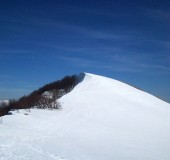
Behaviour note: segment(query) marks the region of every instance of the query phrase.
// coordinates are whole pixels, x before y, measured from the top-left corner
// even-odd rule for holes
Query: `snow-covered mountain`
[[[23,160],[27,159],[46,160],[115,160],[170,160],[170,104],[167,103],[147,93],[137,89],[119,81],[104,77],[87,73],[80,75],[81,82],[69,93],[61,97],[59,101],[63,109],[50,111],[48,110],[33,109],[29,112],[23,110],[19,113],[15,111],[13,115],[3,117],[0,127],[0,160]]]

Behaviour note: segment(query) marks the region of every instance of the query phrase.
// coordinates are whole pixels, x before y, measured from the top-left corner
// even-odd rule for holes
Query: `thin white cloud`
[[[84,67],[88,68],[87,67],[99,69],[109,70],[117,72],[144,72],[141,69],[129,67],[119,64],[113,64],[115,63],[109,64],[111,63],[107,64],[102,62],[104,61],[98,61],[86,59],[73,57],[58,57],[61,59],[65,61],[70,61],[71,63],[80,67]]]
[[[119,34],[115,32],[109,32],[106,30],[102,30],[86,28],[79,25],[72,24],[64,22],[58,21],[52,19],[48,19],[37,17],[31,18],[33,17],[28,18],[24,18],[24,17],[21,19],[14,19],[11,17],[9,18],[8,16],[8,21],[16,23],[21,23],[27,25],[39,26],[48,27],[52,27],[65,29],[65,30],[70,32],[71,30],[74,33],[81,34],[79,35],[85,36],[91,38],[97,39],[114,40],[126,40],[130,39],[130,36],[128,35]],[[13,27],[12,29],[14,29]]]
[[[170,67],[157,64],[153,64],[148,62],[149,63],[145,63],[145,60],[146,62],[148,58],[154,58],[154,55],[150,54],[152,55],[140,55],[142,56],[132,54],[127,56],[119,54],[115,54],[114,56],[110,56],[111,60],[112,58],[113,63],[116,62],[122,64],[122,66],[127,66],[127,68],[135,68],[136,71],[140,71],[141,69],[141,71],[145,69],[152,69],[156,71],[154,72],[161,73],[161,71],[164,73],[170,74]]]
[[[9,79],[14,78],[12,76],[8,75],[0,75],[0,78]]]
[[[155,19],[163,21],[161,20],[163,20],[167,22],[169,22],[170,16],[170,11],[168,10],[154,9],[144,9],[145,13],[150,17]]]
[[[15,53],[20,54],[33,54],[40,53],[35,51],[24,50],[20,49],[22,50],[16,49],[18,50],[13,49],[10,49],[6,50],[0,50],[0,53],[3,54],[11,53],[11,54]]]
[[[151,68],[165,70],[170,71],[170,68],[165,66],[158,65],[150,64],[141,64],[142,67],[146,67]]]
[[[160,44],[161,44],[169,50],[170,50],[170,41],[161,41]],[[169,55],[169,57],[170,57],[170,56]]]

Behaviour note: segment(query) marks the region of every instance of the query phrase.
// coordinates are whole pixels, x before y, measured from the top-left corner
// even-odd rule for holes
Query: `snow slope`
[[[167,103],[149,94],[139,90],[121,82],[107,78],[87,73],[82,75],[84,78],[72,91],[61,98],[60,102],[62,106],[62,110],[52,110],[54,111],[33,109],[32,108],[31,112],[27,111],[14,112],[14,116],[4,116],[0,125],[0,160],[23,160],[27,159],[44,160],[119,160],[170,160],[170,104]]]

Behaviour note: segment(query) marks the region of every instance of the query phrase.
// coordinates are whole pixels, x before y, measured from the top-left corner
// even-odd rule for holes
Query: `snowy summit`
[[[54,110],[31,109],[31,111],[20,110],[19,112],[14,112],[13,115],[4,116],[1,121],[0,128],[0,160],[26,160],[24,159],[33,160],[90,160],[166,160],[170,159],[170,104],[167,103],[147,93],[119,81],[104,77],[87,73],[79,75],[79,83],[75,86],[73,90],[59,99],[62,109]]]

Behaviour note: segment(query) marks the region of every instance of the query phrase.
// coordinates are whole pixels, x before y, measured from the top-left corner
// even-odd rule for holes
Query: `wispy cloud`
[[[128,67],[124,65],[113,63],[106,62],[106,59],[105,59],[103,64],[103,61],[98,60],[94,61],[96,60],[87,59],[72,57],[61,57],[59,58],[65,61],[69,61],[72,64],[76,65],[80,67],[93,68],[97,69],[101,69],[113,71],[118,72],[144,72],[141,69],[137,68]]]
[[[7,79],[9,79],[14,78],[12,76],[8,75],[0,75],[0,78]]]
[[[114,61],[112,62],[117,62],[122,63],[122,65],[132,68],[136,68],[136,71],[140,71],[141,69],[141,71],[145,69],[151,69],[155,70],[156,73],[158,71],[160,74],[160,71],[164,71],[165,74],[165,72],[169,74],[170,74],[170,67],[157,64],[153,64],[148,62],[146,64],[145,60],[146,62],[148,58],[154,58],[155,55],[151,54],[152,55],[140,55],[142,56],[132,54],[127,56],[119,54],[119,55],[110,56],[110,58]]]
[[[88,48],[80,47],[73,47],[63,46],[59,46],[56,44],[52,43],[48,44],[44,42],[45,43],[40,42],[42,43],[38,42],[29,42],[32,44],[39,46],[50,48],[59,50],[70,51],[78,52],[82,51],[86,51],[87,49]]]
[[[170,20],[170,11],[168,10],[154,9],[147,9],[145,8],[144,10],[147,15],[152,18],[159,20],[163,20],[167,22],[169,22],[170,25],[169,18]]]
[[[15,50],[17,49],[9,49],[7,50],[0,50],[0,54],[5,54],[9,53],[14,54],[12,53],[21,54],[34,54],[38,53],[41,54],[41,53],[34,51],[25,50],[19,49]]]
[[[39,25],[42,29],[42,27],[55,28],[61,28],[62,30],[64,29],[68,32],[72,31],[73,33],[80,34],[80,35],[95,39],[115,40],[126,40],[130,38],[129,35],[127,35],[119,34],[114,31],[112,31],[112,32],[105,29],[106,30],[100,30],[96,28],[94,29],[89,28],[91,27],[86,27],[79,25],[73,24],[66,22],[58,21],[54,19],[48,19],[37,17],[33,17],[35,18],[30,17],[24,18],[26,17],[20,17],[22,18],[18,19],[12,17],[8,17],[8,18],[2,20],[5,21],[10,22],[18,24],[23,24],[26,26],[30,25],[33,27],[39,27]],[[97,14],[102,14],[99,12],[97,12]],[[14,31],[14,26],[10,29],[13,29]],[[22,32],[21,30],[20,32]]]
[[[160,44],[161,44],[165,47],[170,50],[170,41],[161,41]],[[170,56],[169,55],[169,57],[170,57]]]
[[[140,64],[140,66],[148,68],[151,68],[165,70],[170,71],[170,67],[163,66],[159,65],[149,64]]]
[[[113,32],[109,32],[105,30],[100,30],[100,31],[96,29],[92,29],[83,27],[78,25],[61,22],[55,21],[48,21],[48,19],[45,23],[43,20],[43,24],[41,21],[40,24],[41,24],[49,26],[58,27],[64,28],[70,31],[72,31],[82,35],[86,36],[90,38],[98,39],[115,40],[119,39],[119,40],[131,38],[124,35]]]

